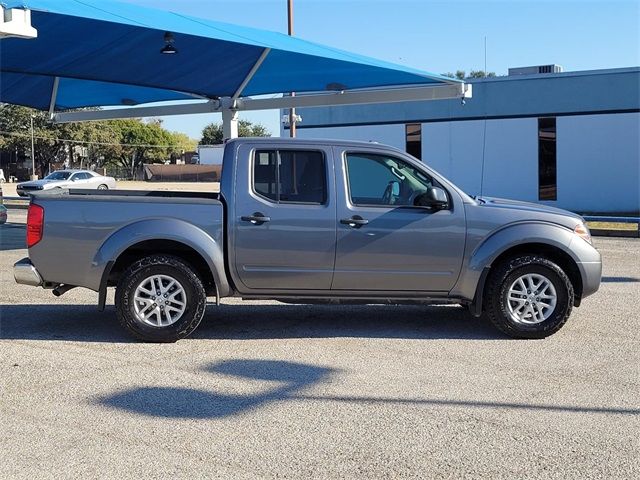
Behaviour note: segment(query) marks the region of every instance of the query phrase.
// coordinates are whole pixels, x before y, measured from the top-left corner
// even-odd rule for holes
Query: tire
[[[154,255],[140,259],[124,272],[117,285],[115,299],[116,311],[119,322],[134,337],[143,341],[159,343],[171,343],[188,336],[198,327],[204,315],[206,307],[206,294],[202,282],[192,267],[178,258],[167,255]],[[153,289],[161,291],[161,295],[157,296]]]
[[[483,302],[486,315],[493,325],[504,333],[514,338],[537,339],[545,338],[560,330],[569,318],[574,301],[574,291],[572,283],[564,272],[558,265],[546,258],[534,255],[526,255],[512,258],[504,262],[491,271],[488,278]],[[540,291],[536,290],[536,285],[540,285]]]
[[[109,189],[107,185],[103,184],[102,184],[97,187],[98,190],[107,190]]]

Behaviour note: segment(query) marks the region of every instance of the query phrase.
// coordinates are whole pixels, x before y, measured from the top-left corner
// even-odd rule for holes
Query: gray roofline
[[[574,71],[555,73],[529,74],[508,75],[483,78],[468,78],[464,81],[471,84],[475,83],[508,81],[519,80],[561,78],[584,76],[615,74],[626,73],[640,73],[640,66],[635,66],[633,67],[626,67],[605,69]]]
[[[238,142],[248,144],[256,144],[260,143],[279,144],[285,145],[289,144],[298,145],[303,145],[307,144],[316,145],[320,144],[324,145],[339,146],[370,146],[374,145],[391,149],[396,150],[396,148],[391,146],[372,141],[343,140],[326,138],[300,138],[278,137],[243,137],[232,140],[228,140],[227,144]]]

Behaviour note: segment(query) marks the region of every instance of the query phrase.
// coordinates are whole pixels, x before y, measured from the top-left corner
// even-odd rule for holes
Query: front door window
[[[398,159],[383,155],[363,153],[349,153],[346,157],[346,163],[348,178],[350,201],[354,206],[414,206],[414,201],[417,196],[426,192],[433,183],[432,179],[416,168]]]

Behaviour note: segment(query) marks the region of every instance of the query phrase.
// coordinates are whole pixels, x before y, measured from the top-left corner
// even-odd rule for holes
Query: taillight
[[[28,207],[27,224],[27,247],[29,248],[37,244],[42,239],[44,224],[44,208],[38,205],[32,204]]]

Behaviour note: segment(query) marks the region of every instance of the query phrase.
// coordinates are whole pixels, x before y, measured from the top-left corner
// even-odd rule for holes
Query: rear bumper
[[[13,272],[16,283],[31,286],[42,286],[44,282],[41,276],[35,267],[34,267],[29,258],[23,258],[23,259],[14,264]]]

